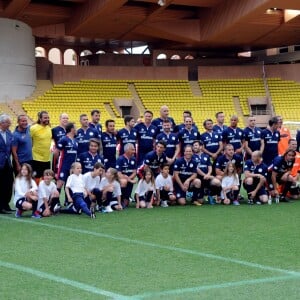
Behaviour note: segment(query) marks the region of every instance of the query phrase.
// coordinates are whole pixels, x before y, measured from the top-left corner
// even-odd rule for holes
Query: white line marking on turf
[[[113,299],[129,299],[129,297],[119,294],[108,291],[89,285],[76,281],[44,272],[34,269],[20,265],[3,261],[0,260],[0,267],[2,267],[14,270],[32,275],[41,278],[49,280],[55,282],[66,285],[94,294],[106,296]]]
[[[80,229],[66,227],[61,225],[55,225],[46,223],[42,223],[41,220],[35,221],[20,219],[21,218],[16,219],[10,217],[0,216],[0,218],[6,219],[12,221],[26,223],[34,225],[48,227],[70,232],[80,233],[82,234],[105,238],[123,242],[136,244],[149,247],[166,250],[198,256],[226,262],[233,263],[259,269],[277,272],[284,273],[284,274],[300,276],[300,272],[273,267],[251,262],[241,260],[217,255],[184,248],[170,246],[157,244],[155,243],[138,240],[122,237],[115,236],[107,234],[96,232]]]
[[[245,280],[241,281],[231,282],[227,282],[218,284],[206,285],[188,288],[183,288],[179,289],[169,290],[158,292],[152,292],[131,296],[130,300],[136,300],[141,299],[167,296],[184,294],[188,293],[192,293],[210,290],[215,289],[229,288],[242,286],[247,285],[253,285],[265,283],[275,282],[277,281],[299,279],[299,276],[293,275],[285,275],[287,276],[282,276],[262,278]]]

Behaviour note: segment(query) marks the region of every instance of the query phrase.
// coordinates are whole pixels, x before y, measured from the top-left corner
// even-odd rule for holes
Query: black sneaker
[[[250,199],[249,197],[248,201],[248,205],[253,205],[254,204],[253,199]]]
[[[287,203],[292,202],[283,196],[280,196],[279,201],[280,202],[281,202]]]

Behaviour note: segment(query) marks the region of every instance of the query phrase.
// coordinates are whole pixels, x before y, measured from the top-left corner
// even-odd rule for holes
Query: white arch
[[[35,57],[46,57],[46,52],[45,48],[41,47],[36,47],[35,50]]]
[[[65,49],[64,56],[64,65],[77,65],[77,56],[76,52],[72,49],[67,49],[66,51]]]
[[[156,59],[167,59],[167,55],[164,53],[162,53],[158,55]]]
[[[54,64],[61,64],[62,62],[61,51],[57,48],[51,48],[49,52],[48,57],[49,61],[50,61]]]

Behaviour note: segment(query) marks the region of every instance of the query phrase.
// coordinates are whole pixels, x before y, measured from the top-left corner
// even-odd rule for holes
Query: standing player
[[[256,151],[262,151],[261,135],[262,131],[260,128],[256,127],[256,121],[255,117],[252,116],[248,118],[248,125],[244,130],[244,136],[245,138],[244,147],[246,154],[246,160],[251,158],[253,152]]]
[[[269,121],[269,126],[265,129],[262,131],[261,138],[262,138],[261,143],[262,143],[263,159],[264,163],[269,167],[272,163],[273,159],[278,156],[278,143],[280,140],[280,134],[278,130],[278,121],[277,117],[272,117]]]
[[[157,127],[159,132],[162,132],[163,130],[163,121],[167,119],[170,121],[172,126],[171,125],[172,130],[172,132],[176,125],[174,119],[170,117],[169,116],[169,108],[165,105],[160,108],[160,117],[153,120],[152,123],[153,125]]]
[[[44,111],[38,112],[38,118],[37,123],[30,127],[30,133],[32,140],[32,151],[33,157],[32,166],[34,175],[37,183],[43,175],[44,170],[50,169],[50,149],[52,137],[52,133],[50,125],[50,121],[48,112]]]
[[[53,150],[52,167],[53,170],[56,174],[57,170],[57,166],[59,155],[59,151],[57,148],[57,144],[60,139],[67,134],[65,128],[69,121],[69,117],[68,114],[64,113],[62,113],[59,117],[59,125],[53,128],[52,129],[52,138],[54,142]]]
[[[203,133],[200,138],[204,146],[202,151],[209,155],[212,159],[212,160],[216,160],[216,159],[221,153],[223,149],[222,138],[222,136],[216,132],[213,131],[213,121],[210,119],[208,119],[203,122],[203,125],[206,130],[207,131]]]
[[[124,148],[125,153],[122,155],[118,157],[116,164],[116,168],[118,172],[118,177],[120,182],[122,194],[121,198],[122,206],[127,208],[129,204],[129,200],[131,197],[133,186],[136,182],[136,160],[134,155],[135,153],[135,148],[133,144],[129,143],[127,143]]]
[[[144,122],[141,122],[137,124],[134,128],[136,129],[137,133],[137,165],[140,166],[143,162],[146,154],[154,149],[155,142],[155,138],[158,132],[158,131],[157,127],[151,124],[153,116],[152,112],[148,110],[144,112]]]
[[[116,164],[116,153],[117,141],[115,135],[115,121],[110,119],[105,122],[106,131],[102,133],[101,137],[103,150],[103,154],[104,162],[106,170],[109,168],[115,168]]]
[[[167,159],[168,163],[171,167],[170,169],[174,169],[172,168],[172,166],[175,160],[178,156],[180,152],[180,147],[178,138],[176,134],[171,132],[171,124],[169,120],[168,119],[163,121],[163,131],[157,135],[156,142],[160,140],[164,141],[166,144],[166,148],[165,152]],[[172,170],[170,170],[171,172],[173,174]]]
[[[89,123],[87,114],[81,114],[80,117],[81,129],[80,127],[77,131],[76,139],[78,143],[78,154],[80,154],[89,150],[89,142],[91,138],[101,139],[98,131],[94,128],[89,127]]]
[[[102,125],[100,123],[100,110],[96,109],[95,109],[91,111],[91,122],[89,123],[89,127],[96,129],[98,132],[99,138],[101,137],[102,131]]]
[[[137,132],[135,128],[134,129],[135,122],[134,118],[131,116],[125,116],[124,119],[125,128],[122,128],[122,129],[118,131],[117,135],[116,135],[119,146],[120,146],[119,151],[119,155],[125,154],[124,153],[124,148],[126,144],[130,143],[133,145],[135,145],[137,140]]]
[[[99,154],[100,140],[93,138],[89,140],[89,151],[82,153],[81,154],[77,156],[77,161],[81,163],[82,169],[82,173],[84,174],[90,171],[93,171],[95,163],[97,162],[105,164],[104,163],[104,158]]]
[[[222,135],[222,133],[227,127],[228,126],[224,125],[225,118],[225,114],[222,112],[217,112],[215,116],[216,118],[216,123],[213,127],[213,131],[219,133],[217,134]]]
[[[59,141],[57,145],[57,148],[61,153],[59,158],[57,176],[57,188],[60,193],[62,187],[67,180],[68,176],[69,176],[71,167],[72,165],[76,160],[77,156],[78,144],[75,138],[76,132],[76,128],[74,124],[75,123],[68,123],[66,126],[66,136],[62,137]]]
[[[174,185],[176,193],[176,197],[179,205],[185,205],[186,203],[187,193],[190,192],[192,193],[192,204],[197,206],[201,206],[201,204],[198,200],[200,195],[201,181],[197,177],[197,163],[192,159],[193,153],[191,145],[187,145],[184,150],[184,156],[175,160],[174,167],[174,180],[175,184]]]
[[[238,155],[242,158],[242,154],[244,146],[244,133],[242,129],[237,126],[238,124],[238,117],[235,115],[233,115],[230,120],[230,126],[225,129],[222,133],[222,138],[224,145],[230,144],[232,145],[234,149],[234,153]]]
[[[184,150],[187,145],[192,145],[195,140],[200,140],[200,133],[192,128],[193,121],[191,117],[186,117],[184,123],[185,123],[185,127],[178,133],[178,137],[180,144],[181,157],[182,155],[183,157]]]
[[[187,110],[186,109],[183,113],[183,123],[180,124],[175,126],[174,130],[172,131],[175,133],[181,132],[179,131],[185,127],[184,121],[186,117],[191,117],[192,119],[192,115],[191,111]],[[193,121],[192,128],[197,131],[198,131],[198,128],[194,122]]]
[[[288,128],[283,126],[283,120],[282,116],[278,115],[277,117],[278,121],[278,130],[280,133],[280,140],[278,143],[278,153],[279,155],[283,155],[288,148],[288,143],[291,138],[291,134],[289,129]]]

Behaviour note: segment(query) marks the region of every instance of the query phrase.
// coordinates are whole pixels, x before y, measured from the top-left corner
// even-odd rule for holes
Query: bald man
[[[156,126],[158,129],[159,133],[163,132],[163,124],[164,120],[169,120],[171,124],[171,130],[172,132],[176,125],[174,119],[171,117],[169,117],[169,108],[165,105],[160,108],[160,117],[155,119],[152,121],[152,125]]]

